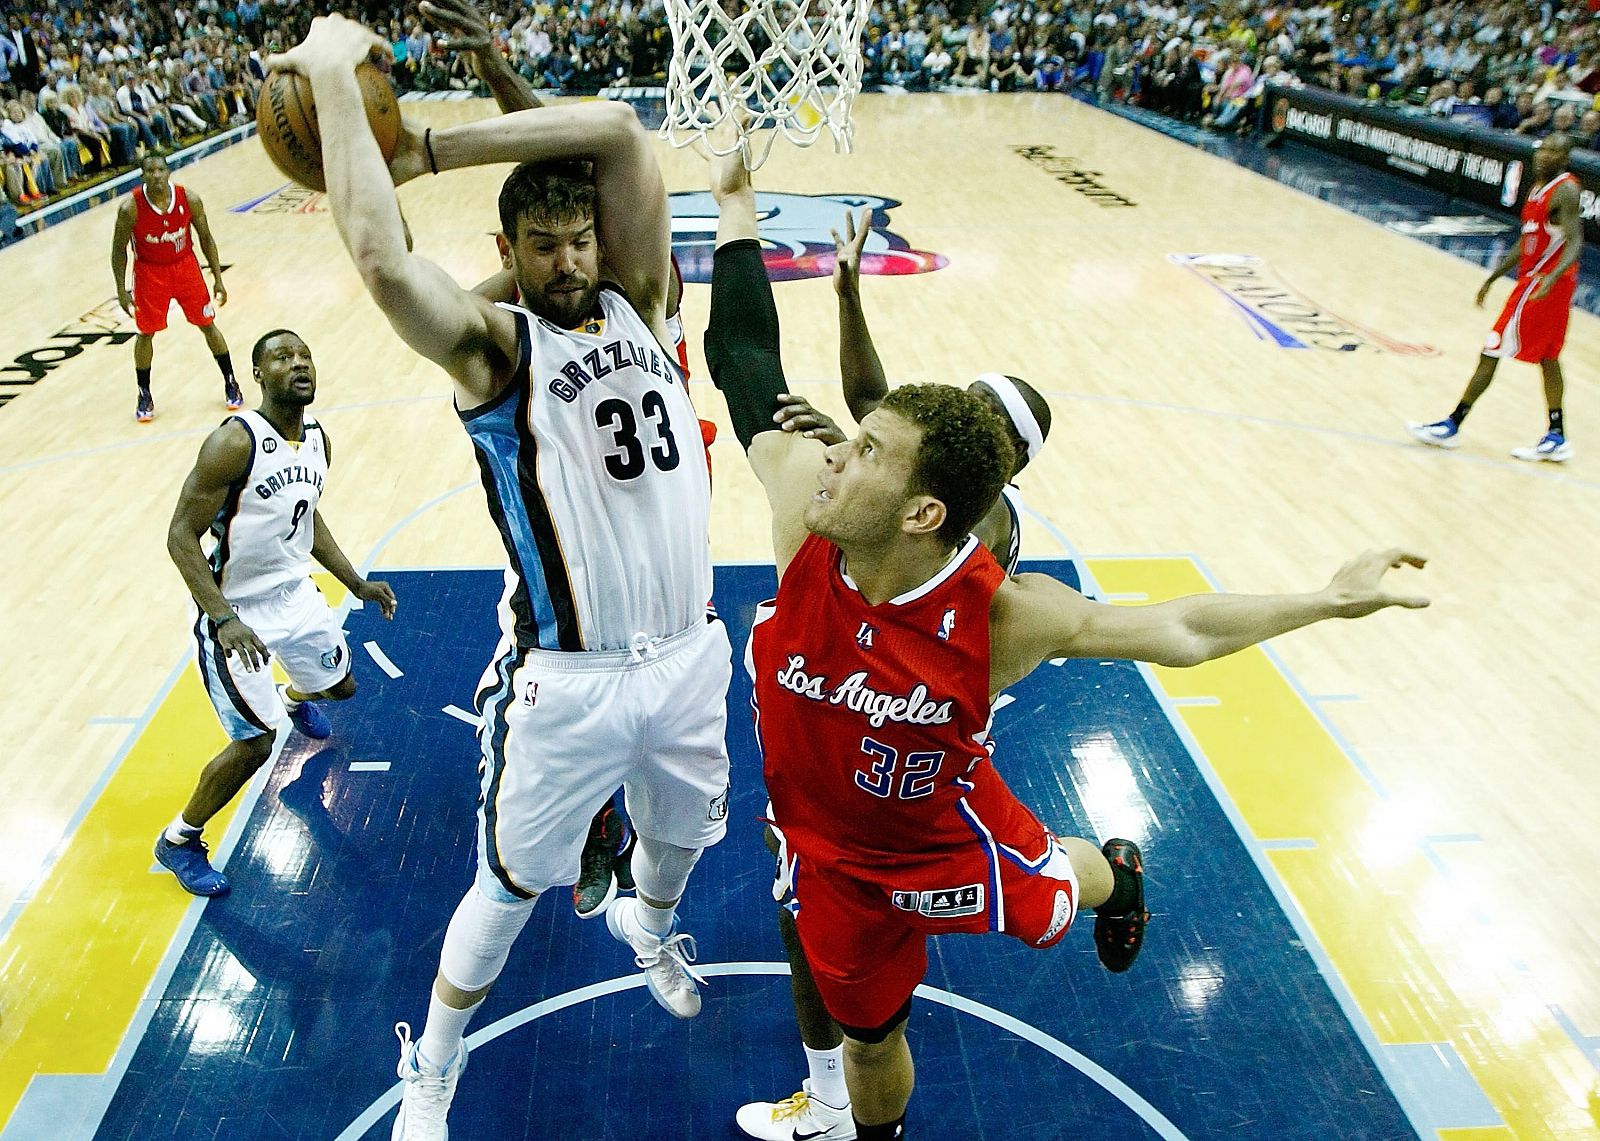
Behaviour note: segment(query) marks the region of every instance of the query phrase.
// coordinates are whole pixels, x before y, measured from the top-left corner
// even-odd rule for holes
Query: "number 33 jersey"
[[[808,866],[894,887],[948,886],[948,869],[996,843],[1037,842],[1043,829],[1009,793],[989,762],[990,603],[1005,574],[976,538],[969,538],[946,565],[924,585],[879,605],[870,605],[847,576],[838,547],[809,535],[783,575],[775,602],[760,607],[749,646],[760,744],[775,821],[800,859],[798,895]]]
[[[317,421],[305,420],[301,442],[289,442],[257,411],[243,411],[229,418],[242,424],[252,439],[252,456],[244,475],[231,486],[210,530],[215,542],[210,558],[213,573],[225,598],[231,602],[264,597],[309,576],[314,533],[314,518],[328,469],[327,438]]]
[[[637,647],[639,638],[664,638],[704,621],[712,586],[708,537],[710,490],[704,443],[677,365],[619,290],[607,285],[599,292],[596,315],[579,328],[567,331],[512,304],[502,304],[519,322],[518,364],[511,381],[493,401],[460,414],[475,449],[491,514],[510,559],[502,621],[519,647],[567,651],[606,651]]]

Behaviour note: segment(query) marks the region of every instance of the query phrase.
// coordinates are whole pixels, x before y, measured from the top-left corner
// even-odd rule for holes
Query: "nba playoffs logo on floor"
[[[102,303],[52,335],[46,343],[18,354],[8,363],[0,364],[0,408],[4,406],[65,362],[83,354],[88,347],[99,345],[111,347],[124,345],[136,337],[130,320],[114,298]]]
[[[832,276],[835,245],[830,231],[842,228],[846,213],[868,207],[872,211],[860,265],[862,274],[894,276],[928,273],[944,268],[949,260],[940,254],[915,249],[903,238],[888,229],[890,210],[901,205],[899,201],[872,195],[842,193],[818,195],[757,192],[757,202],[764,260],[770,280],[789,281]],[[685,282],[710,283],[718,214],[717,207],[708,191],[671,194],[673,249]]]
[[[231,213],[280,214],[303,214],[324,213],[328,211],[325,194],[305,188],[293,183],[287,183],[265,194],[230,207]]]
[[[1263,258],[1246,254],[1170,254],[1168,260],[1189,270],[1216,289],[1259,340],[1268,340],[1285,349],[1315,349],[1344,352],[1385,352],[1414,356],[1437,356],[1439,351],[1431,346],[1400,341],[1334,313],[1310,299],[1286,281]]]

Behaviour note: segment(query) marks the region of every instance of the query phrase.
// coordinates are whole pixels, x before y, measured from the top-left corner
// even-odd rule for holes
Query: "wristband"
[[[431,127],[424,130],[424,138],[425,148],[427,155],[431,173],[435,175],[439,173],[431,143]]]
[[[216,621],[214,624],[218,630],[231,621],[241,621],[237,614],[231,613],[220,621]]]

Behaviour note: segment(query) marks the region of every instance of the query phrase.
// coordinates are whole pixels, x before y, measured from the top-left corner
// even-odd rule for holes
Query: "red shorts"
[[[150,335],[165,330],[171,302],[177,300],[188,323],[202,328],[213,324],[216,315],[211,293],[202,278],[198,261],[190,257],[169,265],[135,261],[133,276],[133,293],[136,327],[141,334]]]
[[[1558,279],[1544,299],[1534,300],[1531,296],[1539,279],[1529,277],[1518,280],[1484,346],[1483,355],[1498,359],[1509,357],[1532,363],[1556,359],[1563,348],[1576,286],[1576,276],[1567,274]]]
[[[927,935],[999,931],[1040,949],[1057,944],[1069,928],[1077,911],[1078,887],[1069,857],[1054,836],[998,781],[960,802],[959,810],[975,836],[970,850],[949,853],[934,863],[899,874],[890,869],[872,881],[827,867],[812,867],[798,852],[792,881],[797,929],[823,1003],[836,1022],[857,1029],[874,1029],[888,1022],[908,1000],[927,972]]]

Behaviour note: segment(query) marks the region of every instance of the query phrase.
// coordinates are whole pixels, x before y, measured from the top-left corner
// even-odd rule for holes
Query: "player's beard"
[[[564,278],[550,280],[536,294],[523,289],[525,301],[532,312],[564,329],[578,326],[593,309],[599,290],[598,284],[579,274]],[[576,292],[556,292],[552,290],[577,285]]]

